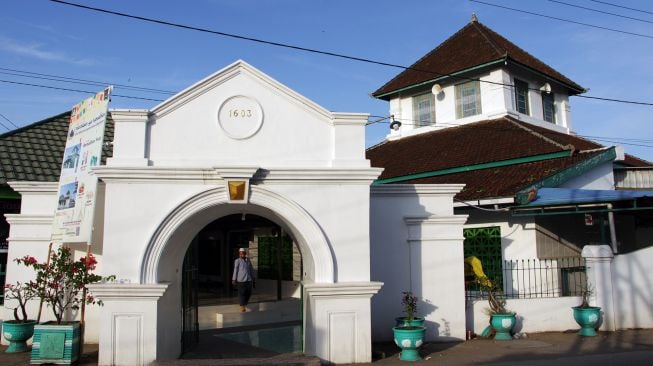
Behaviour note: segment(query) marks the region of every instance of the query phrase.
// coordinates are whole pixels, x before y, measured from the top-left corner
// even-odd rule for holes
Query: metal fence
[[[581,296],[581,292],[587,287],[585,260],[581,257],[567,257],[569,258],[545,259],[532,259],[506,260],[496,263],[501,264],[501,268],[486,268],[485,263],[483,269],[486,274],[494,273],[494,276],[487,275],[498,287],[503,289],[505,298],[510,299],[549,298],[568,296]],[[471,281],[466,281],[466,295],[468,299],[475,299],[484,298],[485,294]]]

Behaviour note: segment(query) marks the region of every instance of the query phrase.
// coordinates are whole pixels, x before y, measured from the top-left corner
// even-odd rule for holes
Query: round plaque
[[[234,139],[246,139],[256,134],[261,127],[263,120],[263,112],[259,103],[253,98],[245,96],[234,96],[225,100],[221,105],[218,111],[218,123],[227,136]]]

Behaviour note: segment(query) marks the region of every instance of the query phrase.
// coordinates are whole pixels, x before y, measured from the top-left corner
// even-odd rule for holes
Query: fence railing
[[[503,289],[505,298],[510,299],[541,298],[547,298],[569,296],[581,296],[583,289],[587,288],[586,268],[584,258],[580,257],[570,257],[554,259],[530,259],[508,260],[496,262],[496,267],[500,264],[502,268],[495,268],[489,263],[483,263],[483,270],[498,287]],[[484,298],[485,294],[471,281],[466,281],[466,295],[468,299]]]

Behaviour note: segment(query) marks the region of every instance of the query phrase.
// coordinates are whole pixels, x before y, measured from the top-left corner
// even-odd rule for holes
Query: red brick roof
[[[387,99],[387,94],[417,84],[438,78],[444,75],[452,74],[494,61],[501,60],[521,65],[543,74],[567,87],[570,94],[577,94],[583,92],[584,88],[528,53],[497,33],[477,21],[472,21],[456,33],[387,83],[373,93],[373,96]]]
[[[571,156],[534,162],[516,163],[507,166],[483,169],[405,181],[400,183],[467,183],[465,190],[456,196],[460,199],[475,199],[505,197],[512,197],[519,190],[533,183],[604,151],[602,146],[589,140],[536,126],[507,117],[484,121],[423,133],[393,141],[386,141],[367,150],[367,156],[373,167],[381,167],[385,169],[379,179],[386,179],[414,174],[529,157],[565,151],[569,151]]]

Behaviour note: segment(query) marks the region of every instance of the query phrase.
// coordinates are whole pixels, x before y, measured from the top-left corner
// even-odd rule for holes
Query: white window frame
[[[530,115],[529,96],[529,86],[527,82],[514,78],[514,83],[515,110],[519,113],[525,114],[526,115]],[[523,96],[523,109],[524,110],[520,109],[520,96]]]
[[[481,103],[480,83],[478,79],[455,85],[456,97],[456,118],[462,118],[482,114]]]
[[[435,106],[435,99],[433,93],[427,93],[416,95],[412,97],[413,109],[413,116],[414,124],[415,128],[432,125],[435,125],[436,121]]]

